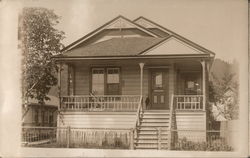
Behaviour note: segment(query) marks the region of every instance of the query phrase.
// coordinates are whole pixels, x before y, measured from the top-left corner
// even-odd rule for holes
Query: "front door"
[[[151,82],[150,91],[151,97],[150,102],[151,104],[150,109],[169,109],[168,98],[168,87],[167,89],[168,81],[168,76],[167,74],[168,70],[166,69],[151,69]]]

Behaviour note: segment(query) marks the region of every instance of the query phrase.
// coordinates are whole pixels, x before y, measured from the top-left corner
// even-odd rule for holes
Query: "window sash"
[[[92,93],[94,93],[96,95],[104,95],[104,77],[105,73],[104,68],[93,68],[92,71]]]
[[[112,84],[116,83],[119,84],[120,82],[120,71],[119,70],[121,69],[117,68],[107,68],[107,82],[108,84]]]

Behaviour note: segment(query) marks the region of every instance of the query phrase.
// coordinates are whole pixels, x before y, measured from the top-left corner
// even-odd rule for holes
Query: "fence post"
[[[158,130],[158,150],[161,150],[161,127],[159,127]]]
[[[134,150],[134,131],[133,127],[130,131],[130,149],[133,150]]]
[[[69,125],[67,128],[67,148],[71,147],[70,146],[70,134],[71,130]]]

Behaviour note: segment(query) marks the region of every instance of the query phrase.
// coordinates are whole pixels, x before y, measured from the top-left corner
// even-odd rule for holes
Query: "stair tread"
[[[159,133],[155,132],[138,132],[138,135],[149,136],[155,135]],[[168,132],[164,132],[166,131],[162,132],[161,131],[161,135],[167,135],[170,133]]]
[[[169,127],[169,125],[161,124],[142,124],[139,126],[144,127],[155,127],[153,128],[158,127],[160,128],[161,127]]]
[[[169,121],[170,117],[169,116],[159,115],[155,116],[151,115],[146,115],[148,116],[143,116],[142,119],[168,119]]]
[[[158,142],[157,141],[155,142],[148,142],[150,141],[146,142],[141,141],[139,142],[135,142],[135,144],[157,144],[158,146]],[[161,142],[162,145],[167,145],[169,143],[167,142]]]
[[[145,126],[147,127],[142,126],[144,127],[139,127],[138,130],[143,131],[157,131],[157,128],[153,127],[151,127]],[[169,127],[162,127],[161,130],[164,131],[168,131],[169,129]]]
[[[141,123],[169,123],[169,120],[158,119],[152,120],[154,119],[145,119],[147,120],[143,119],[142,118]]]
[[[135,149],[158,149],[158,145],[157,144],[151,145],[153,144],[147,145],[143,144],[139,144],[135,146]],[[168,149],[168,145],[161,145],[161,149]]]
[[[135,139],[137,143],[138,142],[145,142],[149,141],[158,142],[158,138],[156,137],[154,138],[139,138]],[[167,137],[163,137],[162,139],[161,137],[161,142],[167,143],[168,139]]]
[[[165,115],[170,115],[170,112],[141,112],[141,114],[151,114],[160,115],[167,114]]]

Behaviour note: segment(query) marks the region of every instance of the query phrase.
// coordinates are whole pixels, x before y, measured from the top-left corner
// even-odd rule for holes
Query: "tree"
[[[64,32],[58,31],[55,27],[59,22],[59,17],[51,10],[44,8],[24,8],[19,16],[19,32],[18,32],[20,43],[20,47],[22,51],[23,56],[22,65],[22,86],[23,104],[27,106],[28,99],[32,98],[36,99],[42,106],[49,98],[47,95],[51,87],[55,85],[57,82],[55,75],[57,70],[57,66],[52,58],[52,56],[60,53],[60,49],[62,49],[63,45],[61,42],[64,37]]]
[[[214,103],[219,111],[219,113],[223,116],[228,120],[237,119],[238,117],[239,110],[238,99],[238,83],[236,79],[235,80],[236,77],[234,73],[230,72],[230,70],[226,71],[225,71],[223,75],[220,79],[214,75],[212,73],[212,81],[210,81],[209,88],[209,92],[210,101]]]

